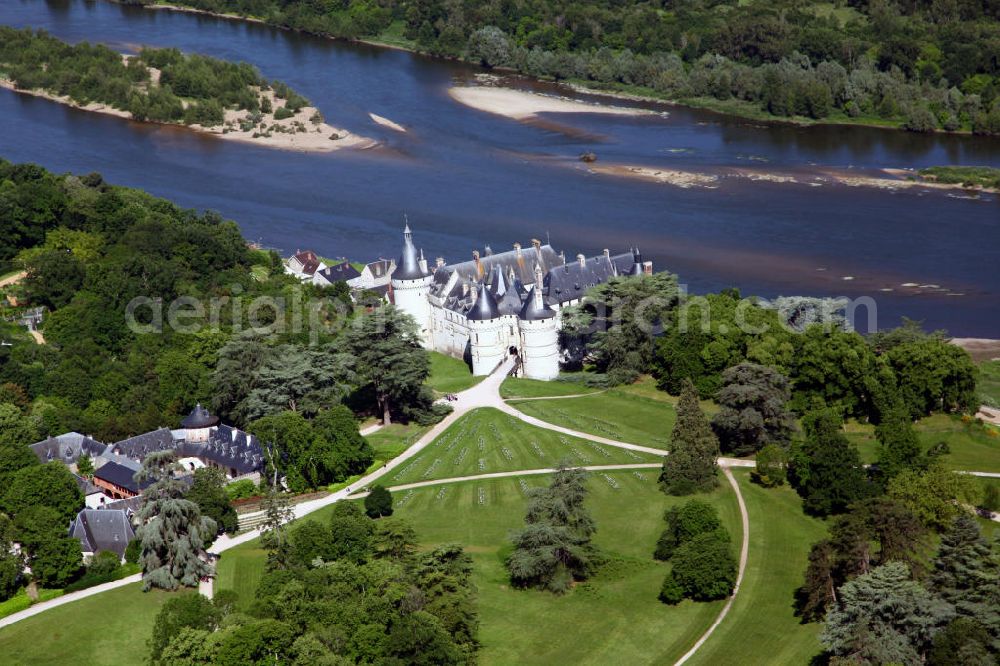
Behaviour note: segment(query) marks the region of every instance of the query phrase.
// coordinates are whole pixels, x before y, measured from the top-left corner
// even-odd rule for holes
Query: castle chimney
[[[485,254],[486,256],[490,256],[494,253],[493,252],[490,246],[486,245],[484,249]]]
[[[428,274],[428,265],[423,253],[422,248],[420,251],[420,258],[418,264],[423,274]]]
[[[480,258],[480,254],[478,250],[473,250],[472,254],[474,262],[478,263]]]
[[[543,308],[542,292],[543,280],[543,273],[540,265],[536,262],[535,271],[535,285],[533,291],[533,296],[535,308],[539,310]]]
[[[541,245],[541,241],[537,239],[532,239],[532,244],[536,251],[540,250]]]
[[[586,259],[585,255],[581,254],[577,254],[577,260],[581,268],[585,268],[586,263]]]
[[[519,260],[521,257],[521,245],[519,242],[515,242],[513,245],[516,255],[516,256]]]
[[[467,283],[463,283],[462,287],[462,291],[463,297],[468,295],[469,291],[469,284]]]
[[[608,248],[604,248],[606,249],[603,249],[603,255],[606,259],[610,261],[610,253]]]
[[[439,268],[443,267],[445,265],[445,261],[443,257],[437,257],[435,261],[436,267]]]
[[[560,251],[560,257],[562,264],[565,264],[566,262],[565,253],[564,251]]]

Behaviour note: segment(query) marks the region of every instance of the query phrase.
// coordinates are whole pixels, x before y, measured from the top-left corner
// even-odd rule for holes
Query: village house
[[[295,276],[304,281],[311,281],[316,272],[327,268],[327,265],[319,259],[315,252],[308,250],[297,250],[296,253],[285,262],[285,272]]]

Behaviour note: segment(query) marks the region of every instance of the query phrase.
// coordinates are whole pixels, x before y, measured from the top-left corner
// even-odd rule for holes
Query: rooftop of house
[[[345,281],[360,277],[361,273],[349,262],[345,261],[318,271],[318,274],[332,284],[339,281]]]
[[[88,436],[75,432],[69,432],[34,443],[30,447],[41,462],[46,463],[54,460],[58,460],[68,465],[76,462],[81,456],[87,455],[93,458],[103,455],[106,445]]]
[[[103,509],[85,509],[79,512],[70,526],[69,532],[70,536],[79,539],[83,552],[96,553],[102,551],[108,551],[115,552],[119,558],[123,556],[129,542],[136,537],[127,511],[102,508]]]
[[[396,263],[394,259],[389,259],[381,258],[373,262],[368,263],[367,267],[375,278],[379,278],[391,273],[392,273],[396,266]]]
[[[311,275],[315,273],[321,263],[317,255],[311,250],[299,250],[291,257],[296,260],[301,266],[300,272],[309,275]]]
[[[105,481],[113,485],[127,490],[135,494],[139,494],[153,482],[147,480],[140,483],[135,480],[136,470],[116,462],[112,461],[103,465],[95,471],[94,478]]]

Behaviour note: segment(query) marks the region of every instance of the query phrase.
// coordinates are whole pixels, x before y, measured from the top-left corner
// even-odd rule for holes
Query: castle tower
[[[430,350],[433,346],[431,338],[431,308],[428,298],[433,277],[427,268],[426,262],[413,244],[411,231],[407,223],[404,230],[404,244],[401,257],[391,277],[391,281],[394,303],[400,310],[412,316],[417,322],[422,345]]]
[[[558,328],[556,314],[545,302],[543,296],[543,274],[540,265],[536,264],[535,271],[535,282],[519,315],[519,326],[522,342],[521,349],[524,377],[539,380],[553,380],[559,375],[559,357]]]
[[[473,375],[479,376],[490,374],[504,358],[506,350],[503,332],[504,324],[495,298],[485,284],[480,282],[474,304],[466,315],[470,334],[470,346]]]

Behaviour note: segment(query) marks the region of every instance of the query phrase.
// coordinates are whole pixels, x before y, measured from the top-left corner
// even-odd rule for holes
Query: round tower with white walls
[[[391,277],[391,283],[393,302],[398,309],[411,315],[417,323],[421,342],[425,348],[432,349],[433,343],[431,336],[431,306],[428,298],[433,277],[421,252],[416,249],[412,239],[412,233],[407,223],[404,230],[404,244],[402,254]]]
[[[545,303],[543,295],[543,275],[541,267],[536,263],[535,272],[535,283],[527,297],[519,316],[519,329],[521,337],[521,361],[524,378],[548,381],[556,378],[559,373],[559,360],[558,323],[556,313]]]
[[[466,315],[470,338],[470,347],[473,376],[490,375],[505,357],[507,339],[504,334],[505,325],[495,298],[485,284],[479,283],[472,306]]]

